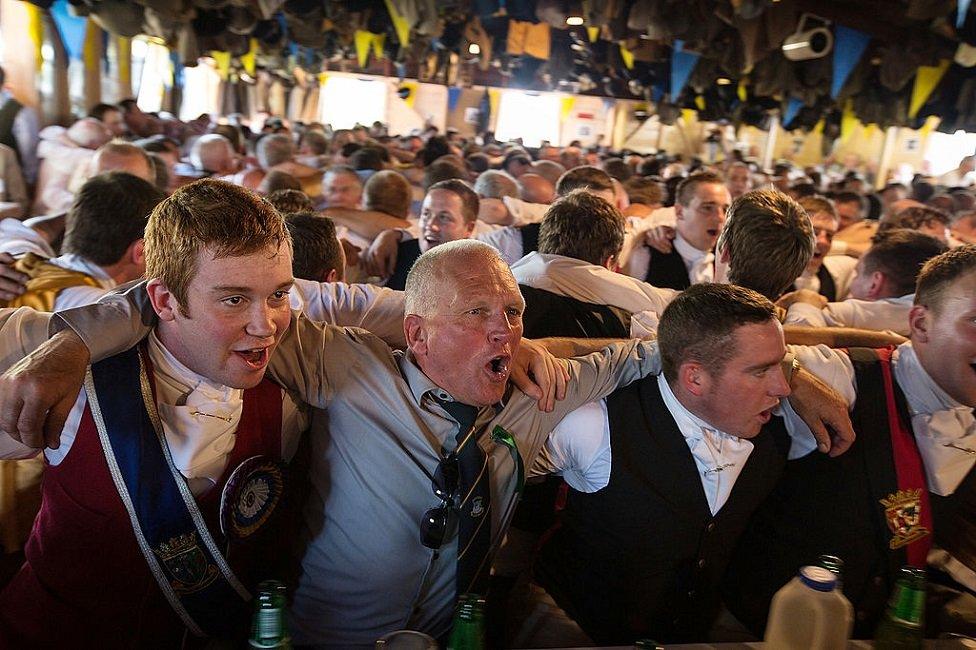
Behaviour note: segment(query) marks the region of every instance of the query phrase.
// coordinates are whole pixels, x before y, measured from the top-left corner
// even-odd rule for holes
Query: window
[[[320,120],[336,129],[351,128],[358,124],[369,125],[376,121],[386,122],[387,84],[385,80],[367,79],[350,76],[340,76],[330,73],[321,89],[320,100]]]
[[[930,134],[927,141],[925,159],[928,162],[931,174],[938,176],[957,168],[962,158],[973,154],[976,149],[976,133],[970,133],[960,130],[951,135],[934,131]]]
[[[552,143],[560,143],[560,115],[561,99],[559,95],[548,93],[533,93],[517,91],[503,91],[499,104],[499,113],[495,130],[497,140],[504,141],[521,138],[525,146],[534,147],[539,146],[544,139]]]

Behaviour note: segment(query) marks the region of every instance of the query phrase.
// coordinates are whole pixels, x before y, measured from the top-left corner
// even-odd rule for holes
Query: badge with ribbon
[[[246,460],[233,470],[221,494],[220,511],[221,532],[229,539],[241,540],[250,536],[269,520],[282,499],[284,488],[283,462],[264,456],[256,456]]]

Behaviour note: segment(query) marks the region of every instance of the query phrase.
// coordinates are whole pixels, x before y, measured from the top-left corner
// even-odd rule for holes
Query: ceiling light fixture
[[[584,24],[584,20],[582,16],[572,15],[573,16],[568,16],[566,20],[566,24],[570,26],[581,26]]]

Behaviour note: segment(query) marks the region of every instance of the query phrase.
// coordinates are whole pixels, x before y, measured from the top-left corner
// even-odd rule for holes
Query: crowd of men
[[[434,129],[395,138],[379,124],[347,130],[270,119],[253,131],[237,119],[184,123],[144,112],[130,101],[98,106],[72,126],[41,129],[27,107],[0,104],[0,152],[6,179],[0,243],[0,647],[194,647],[247,637],[255,585],[274,577],[288,586],[288,625],[296,647],[363,648],[396,629],[418,630],[445,642],[460,594],[484,596],[491,647],[558,647],[761,638],[772,595],[804,566],[829,553],[843,560],[843,590],[856,609],[855,637],[872,636],[901,565],[927,567],[930,575],[928,633],[976,631],[976,208],[972,158],[948,175],[874,189],[858,174],[780,166],[770,171],[737,157],[712,166],[655,155],[468,139]]]

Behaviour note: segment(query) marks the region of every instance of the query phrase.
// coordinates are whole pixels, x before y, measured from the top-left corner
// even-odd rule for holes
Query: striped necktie
[[[479,408],[457,402],[441,402],[442,407],[460,424],[457,435],[458,483],[458,546],[457,591],[458,595],[466,593],[486,594],[490,566],[489,555],[491,540],[491,497],[487,456],[477,442],[481,431],[475,428]]]

